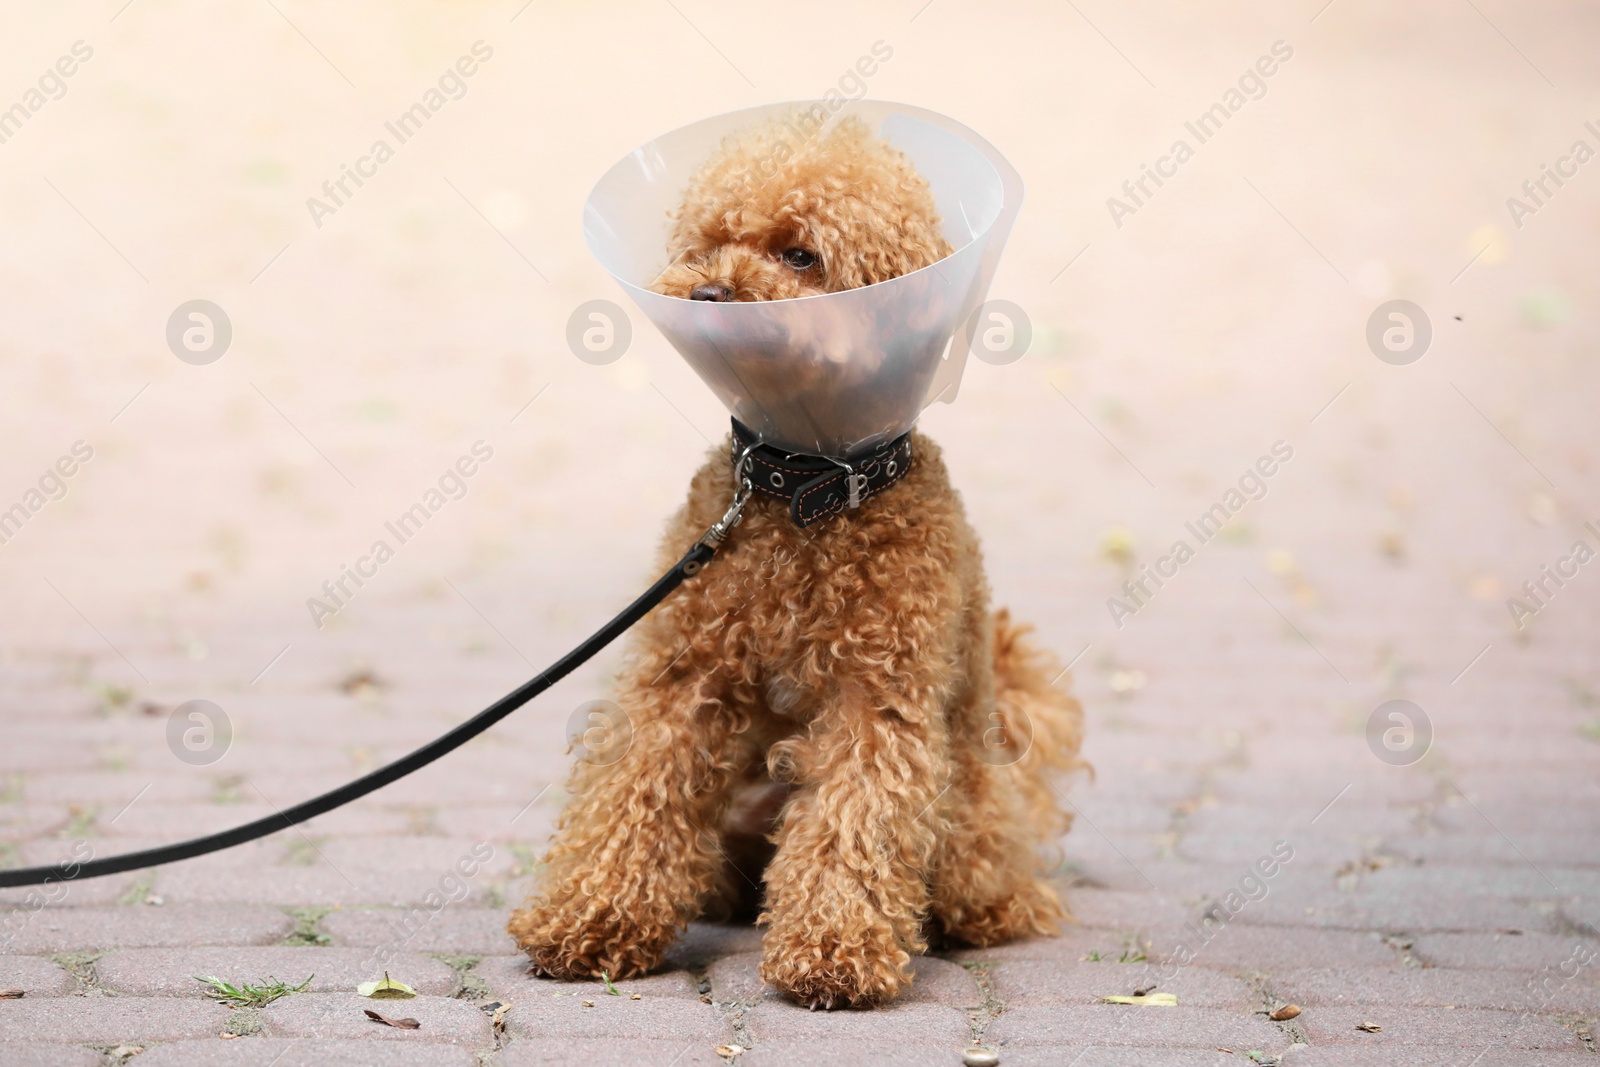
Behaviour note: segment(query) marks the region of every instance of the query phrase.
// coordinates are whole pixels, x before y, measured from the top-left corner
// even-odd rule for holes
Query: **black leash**
[[[93,878],[170,863],[215,852],[272,834],[342,806],[383,787],[435,761],[479,735],[547,689],[602,650],[708,563],[736,522],[752,489],[746,479],[725,514],[679,561],[621,613],[567,655],[528,682],[442,736],[402,758],[335,789],[277,813],[222,832],[150,849],[81,862],[65,862],[51,866],[0,870],[0,888]]]

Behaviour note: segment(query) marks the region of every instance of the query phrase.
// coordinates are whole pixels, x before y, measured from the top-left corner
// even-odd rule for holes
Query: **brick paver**
[[[236,984],[271,975],[298,985],[310,976],[309,992],[345,991],[368,979],[375,967],[400,975],[419,993],[449,996],[459,982],[456,972],[437,959],[406,952],[376,963],[370,951],[350,948],[280,947],[245,949],[216,947],[187,949],[138,949],[109,952],[94,962],[99,987],[121,994],[139,996],[201,996],[206,988],[193,980],[195,975],[221,977]]]
[[[214,1036],[222,1031],[230,1012],[222,1006],[185,999],[144,997],[65,998],[27,998],[6,1003],[6,1012],[0,1016],[0,1041],[49,1040],[63,1043],[102,1044],[142,1043]]]
[[[1374,968],[1338,970],[1316,969],[1274,973],[1271,988],[1284,999],[1303,1005],[1350,1005],[1366,1003],[1423,1008],[1486,1008],[1520,1012],[1532,1006],[1534,991],[1532,975],[1521,982],[1503,972],[1435,967],[1397,966],[1385,969]],[[1556,982],[1543,997],[1545,1011],[1567,1015],[1600,1017],[1600,978],[1581,974],[1572,980]]]
[[[924,1067],[947,1064],[953,1067],[961,1062],[960,1055],[947,1044],[934,1044],[890,1038],[879,1041],[863,1040],[859,1038],[809,1041],[767,1040],[739,1060],[740,1067],[814,1067],[818,1064],[870,1062],[888,1067]]]
[[[438,997],[420,996],[406,1000],[373,1001],[352,993],[306,993],[279,1000],[260,1010],[263,1032],[273,1037],[315,1037],[380,1039],[398,1042],[442,1042],[470,1047],[482,1047],[492,1041],[490,1018],[468,1001]],[[390,1018],[415,1018],[421,1025],[414,1029],[398,1029],[368,1019],[363,1012],[373,1009]]]
[[[1517,930],[1513,932],[1473,933],[1436,933],[1417,937],[1413,948],[1414,954],[1431,965],[1444,967],[1528,970],[1535,971],[1557,967],[1577,949],[1581,951],[1584,939],[1581,935],[1563,936]]]
[[[1542,1050],[1535,1052],[1494,1047],[1473,1050],[1408,1047],[1403,1050],[1404,1062],[1410,1067],[1457,1067],[1464,1062],[1471,1062],[1476,1067],[1593,1067],[1593,1054]],[[1303,1067],[1392,1067],[1396,1059],[1396,1051],[1392,1049],[1353,1050],[1347,1046],[1332,1047],[1310,1047],[1290,1061]]]
[[[894,50],[864,91],[948,111],[992,140],[1022,170],[1029,194],[993,289],[1030,317],[1033,347],[1012,364],[969,359],[958,402],[925,413],[983,544],[992,592],[1072,668],[1095,774],[1066,784],[1078,821],[1048,862],[1076,921],[1057,938],[934,953],[902,1000],[878,1011],[805,1012],[760,984],[760,929],[695,922],[655,973],[617,986],[533,978],[505,931],[563,803],[568,716],[608,690],[616,649],[433,768],[305,825],[212,857],[39,891],[0,890],[0,1009],[0,1064],[113,1067],[954,1065],[976,1039],[1013,1067],[1241,1067],[1253,1051],[1286,1067],[1573,1067],[1600,1062],[1600,564],[1549,579],[1579,538],[1600,549],[1596,233],[1600,187],[1592,167],[1549,179],[1576,138],[1597,148],[1600,18],[1585,4],[1248,5],[824,5],[780,28],[768,9],[467,2],[433,6],[146,4],[38,5],[4,24],[0,187],[0,417],[0,848],[0,867],[145,848],[259,818],[401,756],[530,677],[638,593],[663,523],[727,418],[715,399],[637,314],[628,351],[606,366],[575,359],[564,340],[574,308],[625,299],[583,248],[580,206],[594,178],[644,137],[719,110],[822,93],[878,38]],[[495,49],[467,89],[317,225],[304,206],[478,38]],[[496,456],[319,629],[305,607],[479,438]],[[1161,585],[1143,574],[1280,439],[1295,454]],[[163,330],[178,303],[205,297],[232,317],[233,347],[211,366],[174,359]],[[1432,347],[1409,365],[1375,357],[1368,320],[1394,298],[1425,309]],[[233,738],[216,763],[192,763],[168,736],[173,709],[196,698],[224,707]],[[1369,718],[1390,699],[1414,701],[1432,725],[1427,755],[1401,766]],[[15,104],[53,58],[81,38],[95,55],[14,133]],[[194,975],[312,983],[262,1008],[207,1001]],[[1160,155],[1234,86],[1244,103],[1159,183]],[[29,487],[80,438],[95,457],[34,509]],[[1294,51],[1257,94],[1241,74],[1280,39]],[[370,1002],[353,990],[387,970],[422,996]],[[1155,988],[1178,1006],[1108,1006],[1099,998]],[[1119,626],[1106,606],[1143,578],[1149,589]],[[1542,602],[1518,627],[1506,606],[1533,582]],[[422,1022],[414,1032],[370,1022],[365,1008]]]
[[[517,955],[483,958],[473,969],[473,976],[485,983],[491,996],[505,1003],[537,1002],[559,998],[593,999],[597,996],[612,997],[630,997],[636,993],[643,999],[665,998],[699,1000],[700,984],[691,973],[683,970],[669,970],[638,978],[620,980],[612,985],[618,992],[612,995],[601,981],[571,982],[530,976],[528,957]]]
[[[1179,997],[1181,1004],[1248,1012],[1260,1005],[1261,995],[1243,980],[1205,968],[1189,967],[1167,980],[1155,967],[1101,962],[1014,961],[996,964],[991,971],[995,994],[1005,1005],[1090,1004],[1107,995],[1130,995],[1140,988],[1154,985]]]
[[[1289,1038],[1264,1019],[1242,1013],[1197,1007],[1144,1007],[1098,1004],[1087,1006],[1062,1005],[1021,1007],[1005,1012],[990,1027],[985,1040],[1007,1045],[1057,1045],[1156,1046],[1193,1045],[1280,1051],[1290,1043]],[[1129,1018],[1130,1013],[1139,1013],[1139,1018]]]
[[[22,921],[11,935],[7,951],[22,954],[98,951],[113,948],[194,946],[207,945],[262,945],[275,943],[294,931],[295,919],[282,911],[258,907],[224,906],[159,906],[132,905],[118,908],[82,907],[48,907],[35,912],[24,907],[11,913]]]
[[[506,1021],[514,1033],[534,1041],[557,1037],[594,1038],[607,1037],[660,1038],[687,1043],[694,1040],[712,1046],[734,1039],[729,1019],[712,1005],[669,998],[645,998],[635,1002],[628,998],[598,997],[581,998],[575,994],[559,997],[525,999]]]
[[[78,985],[70,972],[48,959],[34,957],[10,956],[0,958],[0,989],[19,989],[31,996],[58,996],[72,991]]]
[[[1427,1009],[1381,1006],[1329,1007],[1306,1012],[1297,1021],[1313,1044],[1369,1046],[1411,1045],[1448,1046],[1477,1049],[1492,1046],[1510,1049],[1524,1049],[1584,1051],[1585,1045],[1574,1033],[1550,1019],[1527,1018],[1517,1013],[1469,1008]],[[1369,1022],[1381,1028],[1377,1033],[1358,1029]]]
[[[365,1040],[289,1039],[254,1037],[247,1040],[217,1041],[177,1041],[154,1047],[139,1055],[139,1067],[369,1067],[376,1063],[386,1067],[475,1067],[479,1060],[467,1049],[430,1043],[424,1046],[405,1048],[398,1042],[388,1042],[379,1050]]]
[[[31,1041],[0,1041],[0,1055],[10,1067],[102,1067],[106,1058],[97,1050],[91,1047],[67,1045],[57,1042]]]
[[[717,1054],[714,1047],[694,1039],[688,1041],[652,1040],[616,1036],[604,1038],[582,1039],[551,1037],[536,1042],[526,1041],[509,1045],[500,1057],[500,1063],[508,1067],[630,1067],[639,1064],[669,1064],[673,1067],[726,1067],[728,1060]],[[748,1065],[748,1058],[735,1061]]]
[[[855,1011],[825,1013],[811,1011],[785,1001],[766,1000],[748,1011],[744,1021],[755,1041],[852,1039],[860,1042],[881,1041],[897,1043],[941,1043],[949,1047],[956,1047],[970,1031],[968,1016],[962,1011],[939,1004],[899,1002],[870,1013]]]
[[[1237,1053],[1225,1053],[1213,1048],[1113,1048],[1085,1045],[1047,1046],[1007,1048],[1002,1061],[1008,1067],[1051,1067],[1064,1063],[1072,1064],[1076,1067],[1232,1067],[1240,1061]]]
[[[514,951],[515,943],[505,931],[505,909],[475,908],[463,905],[426,913],[426,922],[408,920],[411,910],[386,908],[348,909],[328,914],[320,925],[336,944],[372,947],[388,945],[402,938],[407,950],[457,955],[492,955]]]

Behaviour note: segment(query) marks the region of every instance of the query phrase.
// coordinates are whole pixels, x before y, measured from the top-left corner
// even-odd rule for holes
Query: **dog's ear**
[[[951,253],[929,186],[900,151],[873,135],[863,123],[846,119],[794,164],[784,205],[788,215],[823,262],[827,291],[842,291],[890,280],[937,262]]]
[[[822,260],[826,290],[837,292],[887,281],[931,265],[951,253],[929,192],[913,172],[906,175],[869,175],[847,187],[848,191],[817,202],[803,222],[807,241]]]

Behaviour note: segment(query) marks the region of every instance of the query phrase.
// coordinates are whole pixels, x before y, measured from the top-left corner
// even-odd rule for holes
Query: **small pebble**
[[[990,1049],[978,1047],[967,1048],[963,1054],[963,1063],[968,1067],[997,1067],[1000,1061],[998,1053]]]

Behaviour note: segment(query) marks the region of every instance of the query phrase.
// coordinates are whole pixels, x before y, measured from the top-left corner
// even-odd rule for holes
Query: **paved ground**
[[[627,355],[605,367],[579,362],[561,339],[578,303],[618,296],[580,247],[578,209],[593,177],[649,135],[728,107],[823,93],[880,39],[894,51],[869,80],[871,94],[944,110],[987,133],[1025,173],[1030,198],[994,294],[1026,307],[1037,333],[1025,359],[969,368],[960,402],[928,412],[985,541],[995,590],[1075,666],[1097,777],[1070,787],[1082,818],[1063,844],[1059,877],[1079,921],[1059,939],[924,960],[912,995],[877,1013],[809,1014],[762,993],[752,929],[693,928],[665,973],[607,992],[528,979],[500,929],[559,806],[566,718],[605,690],[608,657],[439,766],[304,829],[201,861],[68,886],[57,899],[0,894],[0,1012],[0,1063],[9,1064],[718,1064],[717,1045],[744,1046],[738,1063],[954,1063],[974,1040],[1021,1064],[1595,1064],[1600,951],[1600,578],[1574,542],[1600,549],[1594,251],[1600,180],[1570,146],[1597,148],[1596,14],[1581,5],[1299,3],[1267,11],[1243,3],[1187,15],[1084,2],[1049,14],[991,4],[824,5],[793,25],[697,2],[590,15],[574,5],[464,2],[432,8],[109,1],[34,7],[0,34],[6,107],[81,40],[94,51],[1,149],[0,509],[19,502],[78,440],[94,451],[0,550],[0,864],[111,854],[257,818],[395,756],[459,720],[568,648],[647,580],[648,547],[723,416],[712,398],[641,323]],[[305,606],[480,439],[493,459],[320,630]],[[494,50],[442,111],[333,214],[314,221],[304,204],[480,39]],[[1292,51],[1213,138],[1135,204],[1120,191],[1282,40]],[[231,349],[208,367],[180,363],[162,335],[176,305],[215,300],[234,323]],[[1380,362],[1364,338],[1379,303],[1415,300],[1432,322],[1427,354],[1406,366]],[[1186,529],[1280,441],[1293,452],[1209,544]],[[211,1002],[193,975],[310,985],[260,1009]],[[1146,599],[1120,591],[1182,538],[1198,551]],[[223,709],[232,735],[191,733],[173,709],[195,699]],[[419,997],[372,1003],[353,990],[386,969]],[[1178,998],[1172,1007],[1099,1003],[1151,985]],[[393,1030],[362,1016],[372,1006],[422,1026]]]

